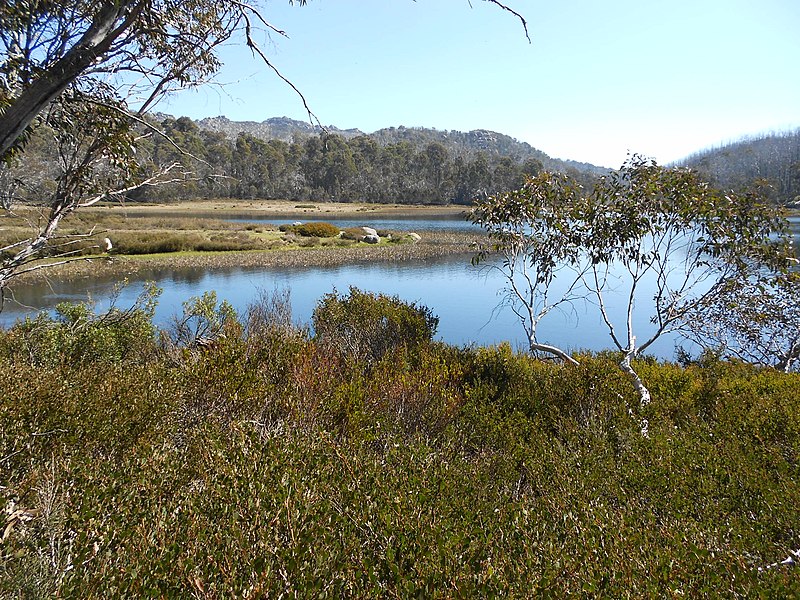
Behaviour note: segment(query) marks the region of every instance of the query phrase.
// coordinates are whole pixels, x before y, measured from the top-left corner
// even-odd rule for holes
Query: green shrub
[[[757,568],[780,561],[796,548],[800,499],[800,375],[711,359],[685,367],[645,360],[638,365],[653,390],[648,438],[625,408],[633,393],[611,354],[582,354],[580,368],[539,361],[509,348],[455,348],[431,340],[437,323],[427,310],[392,298],[351,289],[348,295],[329,294],[316,309],[317,338],[293,324],[287,293],[267,294],[248,309],[244,324],[211,294],[187,302],[185,348],[201,336],[217,340],[181,362],[132,344],[122,359],[112,363],[84,308],[62,308],[58,318],[76,339],[86,334],[100,351],[85,353],[85,360],[30,362],[29,353],[57,354],[61,341],[43,338],[37,347],[10,343],[14,330],[0,334],[0,507],[4,507],[0,553],[0,597],[478,597],[799,597],[800,577],[796,569],[780,567],[761,572]],[[29,516],[14,520],[17,508]]]
[[[123,286],[119,287],[112,298],[111,306],[107,312],[96,315],[91,303],[61,303],[56,306],[54,317],[44,312],[15,325],[5,336],[6,351],[16,357],[26,357],[34,364],[71,364],[88,363],[105,364],[145,358],[155,349],[155,329],[151,321],[161,290],[152,285],[148,285],[132,306],[126,309],[116,307],[116,297]]]
[[[189,246],[200,239],[198,236],[141,232],[133,233],[118,234],[114,240],[114,254],[133,255],[168,253],[179,252],[187,250]]]
[[[258,242],[245,233],[234,233],[230,232],[213,234],[210,238],[194,233],[173,234],[141,232],[119,234],[115,237],[113,253],[127,255],[153,254],[192,251],[231,251],[255,249],[259,247]]]
[[[197,251],[231,251],[250,250],[258,248],[258,243],[245,234],[233,235],[217,235],[213,236],[208,240],[198,242],[194,245],[193,249]]]
[[[300,225],[295,228],[296,233],[304,237],[309,237],[328,238],[338,236],[340,232],[339,228],[330,223],[324,222],[312,222]]]
[[[360,241],[364,238],[365,234],[361,227],[351,227],[343,230],[341,237],[344,239],[349,240]]]
[[[169,330],[162,332],[162,341],[169,350],[194,349],[215,343],[226,335],[227,330],[238,325],[235,310],[229,302],[225,300],[218,304],[216,291],[208,291],[198,297],[193,297],[183,303],[183,312],[181,316],[174,318]]]
[[[438,326],[438,320],[427,307],[405,302],[396,297],[364,292],[351,286],[348,296],[340,296],[335,291],[322,297],[318,303],[312,315],[312,325],[317,340],[336,351],[342,357],[358,361],[363,361],[368,365],[374,364],[390,351],[398,349],[414,352],[418,347],[431,341]]]
[[[298,246],[305,248],[311,248],[319,246],[322,244],[322,238],[316,237],[308,237],[302,238],[298,241]]]

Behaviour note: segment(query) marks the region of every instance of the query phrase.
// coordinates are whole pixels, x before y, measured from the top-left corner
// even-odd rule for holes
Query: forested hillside
[[[527,177],[545,169],[567,172],[586,185],[607,170],[587,164],[553,159],[542,152],[505,135],[484,130],[467,133],[403,127],[384,129],[369,135],[356,130],[341,130],[331,127],[324,130],[283,117],[261,122],[233,122],[221,116],[196,122],[188,118],[159,115],[145,126],[137,143],[136,162],[143,173],[156,172],[178,162],[182,173],[173,184],[143,187],[128,195],[129,201],[161,201],[211,198],[300,200],[391,203],[470,204],[474,198],[519,188]],[[62,160],[44,128],[28,145],[24,159],[15,168],[17,173],[5,173],[7,182],[25,181],[14,193],[20,200],[36,200],[50,195]]]
[[[385,146],[406,142],[418,150],[432,143],[438,143],[444,145],[451,156],[468,156],[479,154],[506,156],[518,162],[533,159],[540,161],[546,170],[563,171],[571,168],[581,173],[604,174],[607,169],[586,163],[552,158],[540,150],[507,135],[483,129],[466,132],[418,127],[389,127],[367,134],[358,129],[342,129],[329,125],[324,128],[285,117],[273,117],[261,122],[245,121],[232,121],[223,116],[200,119],[196,124],[200,129],[223,133],[228,139],[235,140],[241,132],[267,141],[276,139],[288,142],[297,142],[316,135],[333,134],[349,139],[361,136],[366,136]],[[162,120],[172,118],[168,115],[162,115]]]
[[[800,204],[800,129],[793,132],[767,135],[762,137],[747,139],[717,148],[706,150],[693,155],[684,160],[682,164],[697,170],[709,178],[716,187],[740,190],[756,185],[762,188],[774,201],[785,204]]]
[[[184,199],[199,197],[260,198],[283,198],[297,200],[469,204],[475,197],[518,188],[527,176],[549,169],[569,172],[589,185],[594,175],[606,171],[591,165],[554,160],[537,150],[508,136],[483,130],[465,133],[403,127],[386,129],[367,135],[357,130],[319,129],[306,123],[278,117],[261,123],[230,121],[222,117],[195,122],[190,119],[163,116],[157,125],[181,148],[186,149],[195,157],[188,160],[166,139],[152,135],[143,145],[144,154],[153,164],[164,165],[176,159],[184,163],[200,176],[188,184],[141,190],[133,200]]]
[[[586,187],[609,170],[589,164],[552,158],[543,152],[504,134],[485,130],[462,132],[423,128],[391,127],[368,134],[356,129],[323,128],[284,117],[272,118],[262,122],[235,122],[221,116],[199,120],[160,114],[150,121],[150,129],[144,128],[137,149],[137,161],[142,173],[153,172],[177,162],[183,171],[173,184],[140,188],[128,196],[129,201],[163,201],[213,198],[301,200],[388,203],[470,204],[474,199],[521,187],[525,178],[545,170],[567,173]],[[800,203],[800,130],[790,133],[769,135],[699,152],[679,162],[702,173],[717,188],[740,190],[757,186],[775,202],[786,204]],[[60,158],[45,129],[29,140],[24,159],[13,169],[0,172],[0,194],[12,187],[16,199],[35,201],[49,196],[59,173]]]

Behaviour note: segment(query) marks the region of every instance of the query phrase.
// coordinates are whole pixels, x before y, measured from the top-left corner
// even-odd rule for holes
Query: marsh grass
[[[202,268],[324,266],[369,261],[423,260],[431,257],[473,253],[480,234],[470,235],[446,232],[423,236],[421,242],[399,232],[392,232],[392,238],[381,237],[379,244],[364,244],[348,235],[330,238],[313,238],[296,235],[290,225],[284,232],[270,225],[226,221],[214,216],[238,209],[234,206],[215,212],[198,208],[191,204],[179,209],[164,206],[158,209],[136,206],[97,207],[74,213],[63,222],[58,235],[67,236],[93,231],[93,235],[70,247],[83,260],[25,275],[21,280],[53,280],[92,276],[99,273],[126,277],[146,268],[195,266]],[[30,237],[41,220],[41,209],[22,207],[13,213],[5,212],[0,215],[0,243],[4,246]],[[375,207],[375,211],[395,216],[418,215],[428,208]],[[341,217],[350,214],[339,207],[318,207],[322,212],[334,212]],[[58,254],[56,246],[43,253],[44,263]],[[104,237],[110,238],[114,247],[110,253],[105,252]],[[262,217],[267,213],[257,212],[253,217]],[[14,250],[4,253],[7,258]],[[277,214],[288,216],[285,211]]]

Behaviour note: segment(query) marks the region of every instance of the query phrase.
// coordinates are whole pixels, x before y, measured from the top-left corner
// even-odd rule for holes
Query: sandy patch
[[[244,200],[240,201],[224,200],[192,201],[164,203],[142,203],[111,204],[100,207],[92,207],[92,211],[152,214],[179,214],[184,216],[197,215],[208,216],[214,213],[219,213],[221,217],[226,213],[246,214],[251,213],[261,217],[274,216],[325,218],[326,215],[340,217],[361,217],[368,215],[392,217],[435,218],[458,218],[464,215],[469,208],[461,206],[437,206],[385,204],[307,202],[272,200]]]

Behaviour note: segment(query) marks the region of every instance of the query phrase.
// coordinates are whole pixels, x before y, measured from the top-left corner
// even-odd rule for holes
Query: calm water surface
[[[207,271],[192,268],[142,272],[121,294],[118,306],[129,306],[142,289],[145,281],[155,281],[163,290],[155,318],[158,325],[167,325],[172,317],[180,312],[182,302],[209,290],[216,290],[219,298],[229,300],[237,310],[242,311],[263,291],[289,289],[296,322],[307,323],[319,298],[335,289],[345,294],[350,286],[392,295],[430,307],[440,319],[438,338],[454,345],[511,343],[513,347],[526,348],[524,331],[510,308],[501,307],[505,282],[495,270],[471,266],[469,255],[415,262],[362,264],[320,268],[292,269],[230,269]],[[8,326],[17,320],[42,309],[49,309],[63,301],[85,301],[89,296],[96,301],[98,310],[106,308],[116,280],[108,278],[92,278],[73,282],[19,287],[14,291],[17,303],[8,302],[0,316],[0,325]],[[599,350],[611,347],[609,335],[594,306],[590,302],[578,301],[566,312],[553,312],[544,319],[539,328],[539,339],[570,350],[584,349]],[[459,220],[366,220],[336,222],[339,227],[368,224],[372,227],[408,231],[415,229],[429,231],[438,226],[451,228],[471,226]],[[652,347],[652,353],[662,358],[672,358],[679,340],[665,337]],[[644,340],[652,329],[646,307],[642,304],[636,325],[639,341]],[[796,241],[800,235],[800,217],[793,217],[791,221]],[[612,310],[622,319],[622,290]]]
[[[182,302],[207,290],[216,290],[219,299],[229,300],[241,312],[264,291],[289,289],[295,321],[308,323],[315,304],[322,295],[335,289],[345,294],[350,286],[393,295],[430,307],[440,320],[437,338],[456,345],[509,343],[523,349],[526,345],[524,333],[511,309],[499,307],[503,299],[504,280],[495,270],[471,266],[469,255],[421,262],[360,264],[325,268],[291,269],[234,269],[207,271],[200,269],[184,269],[143,273],[123,291],[117,306],[129,306],[143,289],[144,281],[151,280],[164,289],[154,318],[159,325],[167,325],[172,317],[180,312]],[[92,278],[49,286],[19,287],[15,292],[16,304],[9,301],[0,316],[0,324],[7,326],[24,316],[64,301],[84,301],[89,296],[96,301],[98,311],[106,308],[116,280],[104,278]],[[552,312],[540,325],[540,339],[567,348],[600,350],[609,346],[608,334],[592,306],[582,301],[574,305],[570,312]],[[674,353],[674,340],[665,340],[653,350],[658,355],[669,359]],[[645,318],[641,326],[649,326]]]

